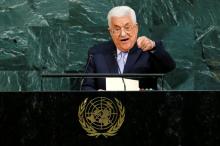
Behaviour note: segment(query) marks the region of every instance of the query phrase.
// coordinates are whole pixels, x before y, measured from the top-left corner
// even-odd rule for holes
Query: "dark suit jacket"
[[[138,48],[136,43],[133,48],[129,51],[127,61],[124,68],[124,73],[166,73],[174,69],[175,67],[175,63],[173,59],[171,57],[165,50],[161,41],[157,41],[156,43],[156,47],[154,48],[154,52],[150,51],[144,52],[139,48]],[[95,46],[89,49],[88,55],[90,56],[87,61],[87,65],[86,72],[89,73],[118,73],[118,68],[116,58],[115,56],[117,51],[116,52],[116,47],[112,41],[110,41]],[[82,90],[96,90],[101,89],[105,90],[106,86],[105,78],[85,78],[85,79],[82,85]],[[157,79],[152,77],[150,78],[139,79],[139,84],[140,88],[148,88],[157,89]]]

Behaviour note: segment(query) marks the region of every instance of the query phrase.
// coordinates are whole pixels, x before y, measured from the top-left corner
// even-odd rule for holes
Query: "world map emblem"
[[[125,118],[125,109],[121,102],[116,98],[113,98],[113,100],[109,98],[103,97],[97,97],[90,100],[87,98],[80,104],[78,113],[79,121],[82,127],[87,133],[88,136],[93,136],[97,138],[98,137],[102,135],[107,138],[108,136],[112,136],[116,135],[123,123]]]

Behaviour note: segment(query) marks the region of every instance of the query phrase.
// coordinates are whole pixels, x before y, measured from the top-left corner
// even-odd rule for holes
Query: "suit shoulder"
[[[114,48],[114,43],[111,41],[106,41],[108,42],[104,42],[97,44],[96,44],[89,49],[89,52],[93,54],[96,53],[103,53],[107,51],[108,53],[108,51],[112,51],[115,47]]]

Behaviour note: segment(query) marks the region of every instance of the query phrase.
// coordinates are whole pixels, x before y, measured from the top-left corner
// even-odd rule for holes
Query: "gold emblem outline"
[[[78,113],[79,121],[79,122],[84,130],[86,131],[88,136],[93,136],[97,138],[101,135],[102,135],[106,138],[110,136],[115,136],[122,125],[124,121],[125,117],[125,109],[120,101],[116,98],[114,98],[116,102],[117,108],[118,106],[119,116],[117,122],[113,125],[112,126],[112,127],[105,132],[99,132],[87,123],[84,118],[83,114],[85,110],[85,108],[87,104],[88,98],[86,98],[81,104],[79,107]]]

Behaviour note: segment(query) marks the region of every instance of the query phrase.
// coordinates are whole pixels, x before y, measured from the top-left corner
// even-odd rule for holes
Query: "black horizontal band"
[[[166,74],[135,74],[131,73],[121,74],[103,73],[43,73],[42,72],[41,77],[67,77],[76,78],[81,77],[92,78],[90,77],[94,78],[107,77],[162,77]]]

